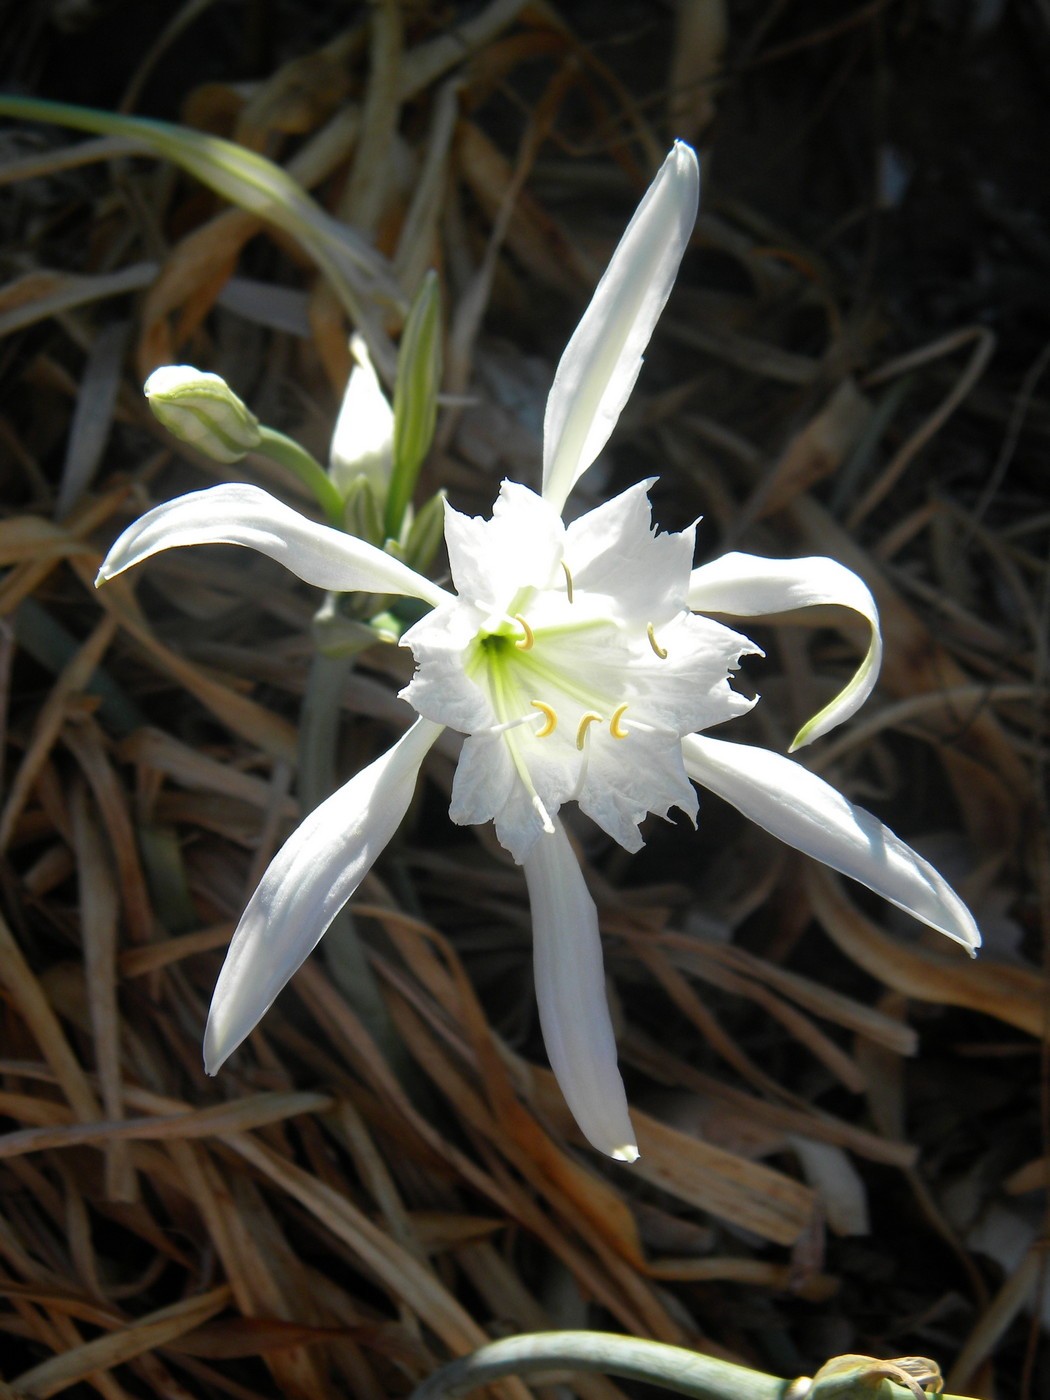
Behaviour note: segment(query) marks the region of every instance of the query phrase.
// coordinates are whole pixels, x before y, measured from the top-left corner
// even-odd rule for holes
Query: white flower
[[[308,816],[271,863],[238,926],[215,991],[205,1042],[206,1066],[212,1074],[252,1029],[352,894],[404,816],[423,759],[444,725],[467,735],[453,790],[451,817],[462,824],[493,820],[500,840],[524,868],[533,914],[536,983],[542,1030],[553,1068],[581,1130],[596,1148],[624,1161],[637,1157],[606,999],[597,914],[557,812],[570,799],[629,851],[643,844],[637,825],[646,814],[698,810],[691,780],[710,788],[781,839],[859,881],[973,951],[981,939],[967,908],[934,869],[875,819],[790,758],[699,734],[751,708],[729,683],[742,654],[758,651],[746,638],[696,612],[751,616],[819,603],[843,603],[870,622],[872,643],[855,679],[797,737],[799,747],[853,714],[875,684],[881,652],[877,614],[868,588],[849,570],[829,559],[771,560],[733,553],[693,571],[693,531],[653,536],[644,482],[566,526],[559,515],[573,484],[601,451],[637,377],[645,347],[668,294],[695,219],[699,176],[693,151],[677,142],[636,212],[559,366],[546,411],[542,495],[505,481],[488,522],[446,509],[446,538],[456,594],[447,592],[375,547],[303,518],[252,486],[219,486],[158,507],[122,534],[102,565],[102,580],[172,545],[219,542],[247,545],[283,562],[304,580],[330,590],[410,594],[434,606],[404,637],[419,666],[403,695],[420,716],[402,739]]]
[[[466,518],[446,505],[446,540],[457,597],[437,607],[407,632],[402,642],[412,648],[419,670],[402,696],[424,717],[468,734],[453,787],[451,817],[462,825],[494,820],[498,838],[520,864],[526,862],[564,802],[571,800],[622,845],[633,852],[643,845],[637,824],[650,812],[666,815],[673,806],[694,818],[698,802],[683,763],[680,739],[745,712],[752,703],[729,686],[741,654],[757,651],[747,639],[688,610],[687,599],[695,530],[653,537],[645,481],[566,527],[552,505],[523,486],[504,481],[490,521]]]

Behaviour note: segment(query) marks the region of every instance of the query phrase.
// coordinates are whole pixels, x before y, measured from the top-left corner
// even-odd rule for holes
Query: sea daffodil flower
[[[542,1031],[554,1071],[580,1128],[595,1148],[626,1162],[637,1156],[606,1000],[597,914],[558,813],[571,800],[629,851],[643,844],[638,825],[647,813],[696,815],[695,782],[709,787],[779,838],[859,881],[972,951],[981,939],[966,906],[932,867],[876,820],[789,757],[708,737],[705,731],[748,710],[753,703],[733,690],[730,679],[742,655],[758,651],[745,637],[701,614],[758,615],[816,603],[843,603],[869,620],[872,641],[851,684],[797,736],[805,744],[852,714],[875,684],[881,645],[874,601],[861,579],[830,559],[774,561],[735,553],[693,570],[694,529],[654,536],[644,481],[566,526],[559,514],[575,482],[603,448],[637,377],[645,347],[670,290],[695,219],[700,177],[692,150],[677,142],[639,206],[558,368],[546,411],[542,492],[504,482],[490,520],[467,517],[446,506],[446,539],[455,593],[447,592],[376,547],[305,519],[254,486],[218,486],[157,507],[125,532],[107,556],[99,578],[108,578],[168,546],[214,542],[244,544],[278,559],[306,581],[326,589],[412,595],[433,606],[401,639],[414,653],[418,670],[403,695],[419,716],[401,740],[309,815],[271,863],[240,921],[216,987],[205,1039],[206,1066],[212,1074],[257,1023],[377,858],[407,809],[422,760],[445,725],[466,734],[449,813],[459,823],[494,821],[498,837],[524,869],[533,915],[536,981]]]

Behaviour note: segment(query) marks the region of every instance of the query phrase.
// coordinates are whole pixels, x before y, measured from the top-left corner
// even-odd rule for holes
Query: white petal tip
[[[816,738],[821,737],[839,721],[831,718],[831,713],[835,708],[837,701],[830,706],[826,707],[802,726],[793,739],[787,751],[790,754],[812,743]]]
[[[961,944],[971,959],[976,959],[978,950],[982,945],[982,937],[975,923],[972,927],[961,933],[948,933],[949,937]]]
[[[109,576],[100,569],[94,581],[94,586],[97,590],[107,579]]]
[[[206,1076],[216,1077],[236,1047],[232,1046],[221,1053],[214,1044],[210,1043],[206,1028],[205,1037],[205,1043],[203,1049],[203,1059]]]
[[[699,170],[699,163],[694,149],[688,143],[681,139],[676,139],[671,150],[676,163],[681,169],[692,169]]]
[[[609,1154],[614,1160],[629,1164],[638,1160],[640,1155],[639,1151],[635,1145],[627,1145],[617,1148]]]

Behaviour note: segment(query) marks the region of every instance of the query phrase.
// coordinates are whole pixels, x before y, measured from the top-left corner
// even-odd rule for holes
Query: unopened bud
[[[348,498],[354,479],[363,474],[368,477],[384,503],[391,469],[394,425],[393,411],[385,396],[363,339],[355,334],[351,340],[351,349],[356,361],[349,378],[333,434],[329,456],[329,474],[343,498]]]
[[[258,445],[261,439],[258,420],[220,376],[182,364],[160,367],[150,375],[143,388],[154,416],[175,436],[215,460],[225,463],[236,462]]]

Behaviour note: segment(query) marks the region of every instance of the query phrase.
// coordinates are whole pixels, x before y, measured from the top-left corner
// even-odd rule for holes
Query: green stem
[[[674,1346],[593,1331],[560,1331],[509,1337],[490,1344],[437,1370],[415,1390],[411,1400],[437,1400],[462,1394],[511,1374],[526,1376],[553,1370],[603,1373],[654,1384],[698,1400],[786,1400],[791,1382]]]
[[[298,746],[298,796],[303,815],[313,810],[333,792],[342,695],[354,660],[350,655],[335,657],[316,651],[311,660],[300,718]]]
[[[261,441],[253,450],[291,471],[313,493],[332,525],[337,528],[343,528],[343,499],[324,469],[316,459],[299,444],[289,437],[269,427],[260,426]]]
[[[843,1374],[790,1381],[699,1353],[661,1343],[592,1331],[560,1331],[512,1336],[484,1346],[434,1372],[413,1393],[411,1400],[449,1400],[510,1375],[530,1376],[553,1371],[598,1372],[654,1385],[699,1400],[828,1400],[912,1400],[910,1391],[864,1366],[847,1367]],[[842,1357],[845,1363],[868,1361],[861,1357]],[[966,1400],[962,1397],[942,1395],[937,1400]]]

